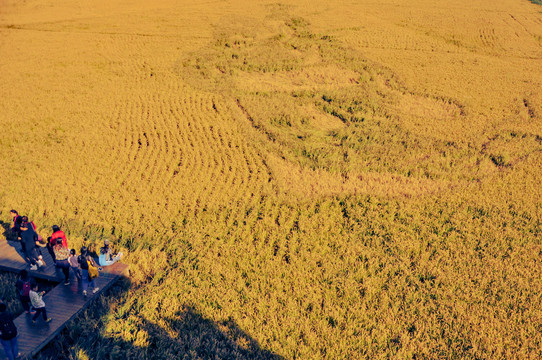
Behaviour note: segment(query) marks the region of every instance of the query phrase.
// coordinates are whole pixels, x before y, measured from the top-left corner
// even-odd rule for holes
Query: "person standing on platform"
[[[20,273],[20,277],[17,281],[15,285],[18,292],[21,303],[24,310],[27,314],[31,312],[30,307],[30,303],[31,303],[29,295],[32,285],[33,280],[29,276],[27,271],[23,269]]]
[[[94,267],[95,265],[93,258],[89,255],[87,247],[83,246],[81,249],[81,253],[78,258],[79,265],[82,271],[82,281],[83,295],[87,297],[87,290],[89,287],[93,287],[93,294],[100,290],[95,285],[94,279],[89,277],[89,261]]]
[[[33,284],[29,295],[31,300],[32,306],[35,308],[36,312],[32,318],[32,323],[35,324],[38,317],[42,313],[43,318],[46,323],[50,322],[53,318],[48,318],[46,311],[45,304],[42,298],[45,293],[45,291],[38,292],[38,284]]]
[[[66,248],[68,248],[67,241],[65,234],[60,228],[58,225],[53,225],[52,229],[53,231],[52,235],[48,238],[47,247],[48,250],[52,258],[54,263],[56,264],[54,249],[57,243],[57,239],[62,239],[62,245]]]
[[[29,261],[31,265],[30,270],[34,271],[38,269],[37,263],[39,259],[38,258],[38,254],[36,248],[38,237],[32,226],[28,222],[28,217],[23,216],[22,221],[21,228],[21,240],[25,254]]]
[[[68,259],[69,264],[75,275],[78,280],[82,279],[81,271],[75,249],[71,249],[70,252]]]
[[[19,239],[20,235],[20,227],[22,222],[22,218],[18,213],[16,210],[12,209],[10,212],[11,215],[13,220],[13,224],[11,226],[12,235],[14,239],[15,240]]]
[[[34,222],[29,220],[28,219],[28,224],[32,229],[36,235],[35,237],[36,239],[36,243],[35,241],[36,247],[36,251],[38,256],[37,259],[37,263],[38,267],[41,267],[46,265],[45,261],[43,259],[41,247],[46,247],[46,243],[43,239],[39,234],[37,230],[37,228]]]
[[[55,240],[60,238],[61,240],[62,238],[62,246],[65,246],[63,247],[68,248],[67,240],[65,234],[60,228],[58,225],[53,225],[52,230],[54,231],[53,232],[51,236],[51,240],[54,246],[57,242]]]
[[[18,350],[17,329],[13,321],[14,319],[13,315],[7,311],[7,307],[5,303],[0,303],[0,339],[4,349],[5,354],[9,360],[13,360],[20,356]]]
[[[56,266],[62,270],[65,278],[65,282],[64,285],[70,285],[69,279],[70,265],[68,261],[68,258],[70,254],[69,250],[63,246],[61,237],[56,239],[57,242],[53,249],[54,251],[56,262]]]

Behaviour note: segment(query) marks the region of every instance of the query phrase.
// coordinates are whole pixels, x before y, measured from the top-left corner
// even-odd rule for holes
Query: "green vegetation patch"
[[[526,155],[541,150],[540,143],[520,139],[520,147],[509,146],[506,151],[489,152],[484,137],[494,144],[499,135],[483,129],[478,133],[465,134],[465,130],[458,131],[454,129],[467,129],[464,106],[453,99],[436,98],[410,92],[392,72],[379,64],[370,61],[357,51],[345,46],[331,36],[312,32],[309,23],[301,18],[276,13],[271,21],[258,24],[236,21],[224,24],[216,34],[216,41],[179,62],[178,72],[187,82],[198,89],[220,93],[238,105],[250,120],[253,127],[263,134],[272,145],[270,149],[278,155],[305,168],[322,170],[355,177],[368,173],[391,174],[421,179],[449,179],[468,181],[485,176],[488,171],[480,171],[480,164],[492,164],[497,169],[520,162]],[[421,129],[432,128],[432,133]]]

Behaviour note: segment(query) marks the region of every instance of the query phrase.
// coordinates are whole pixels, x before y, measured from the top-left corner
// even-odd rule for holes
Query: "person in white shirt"
[[[42,297],[45,293],[45,291],[38,292],[38,284],[33,284],[29,294],[30,299],[33,307],[35,308],[36,312],[32,318],[32,323],[35,324],[38,317],[41,312],[43,318],[46,323],[50,322],[53,318],[48,318],[46,311],[45,304]]]

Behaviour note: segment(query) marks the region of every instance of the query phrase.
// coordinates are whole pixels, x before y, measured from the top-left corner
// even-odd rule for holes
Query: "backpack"
[[[88,263],[88,272],[89,280],[91,280],[98,277],[99,276],[99,272],[97,268],[93,266],[91,262],[89,260]]]
[[[0,328],[2,333],[2,339],[6,340],[10,340],[17,336],[17,330],[12,320],[10,319],[5,319],[7,320],[1,322]]]
[[[30,293],[31,286],[29,281],[25,282],[22,285],[20,293],[21,296],[29,296],[29,291]]]

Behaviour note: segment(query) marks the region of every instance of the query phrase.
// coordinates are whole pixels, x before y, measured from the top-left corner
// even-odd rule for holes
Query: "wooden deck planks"
[[[23,252],[19,241],[0,241],[0,269],[7,271],[16,272],[26,269],[32,277],[39,278],[51,281],[61,281],[63,278],[62,272],[54,266],[51,256],[46,248],[40,248],[43,258],[47,266],[39,268],[37,271],[30,271],[30,264],[25,261]]]
[[[46,305],[47,315],[54,319],[49,323],[45,323],[40,315],[35,325],[31,323],[31,315],[23,313],[14,321],[19,333],[19,350],[23,358],[34,356],[53,339],[57,336],[64,327],[82,311],[89,306],[91,301],[105,291],[121,276],[127,275],[129,265],[118,263],[105,268],[95,280],[96,286],[101,289],[94,295],[90,289],[87,297],[82,296],[82,284],[71,273],[71,285],[63,285],[64,278],[61,272],[55,268],[48,253],[45,248],[42,254],[48,266],[36,271],[29,271],[31,276],[48,280],[57,281],[61,283],[47,293],[43,298]],[[25,268],[29,270],[29,266],[19,253],[20,249],[18,242],[6,241],[0,241],[0,269],[17,272]],[[4,356],[3,350],[0,348],[0,354]]]

